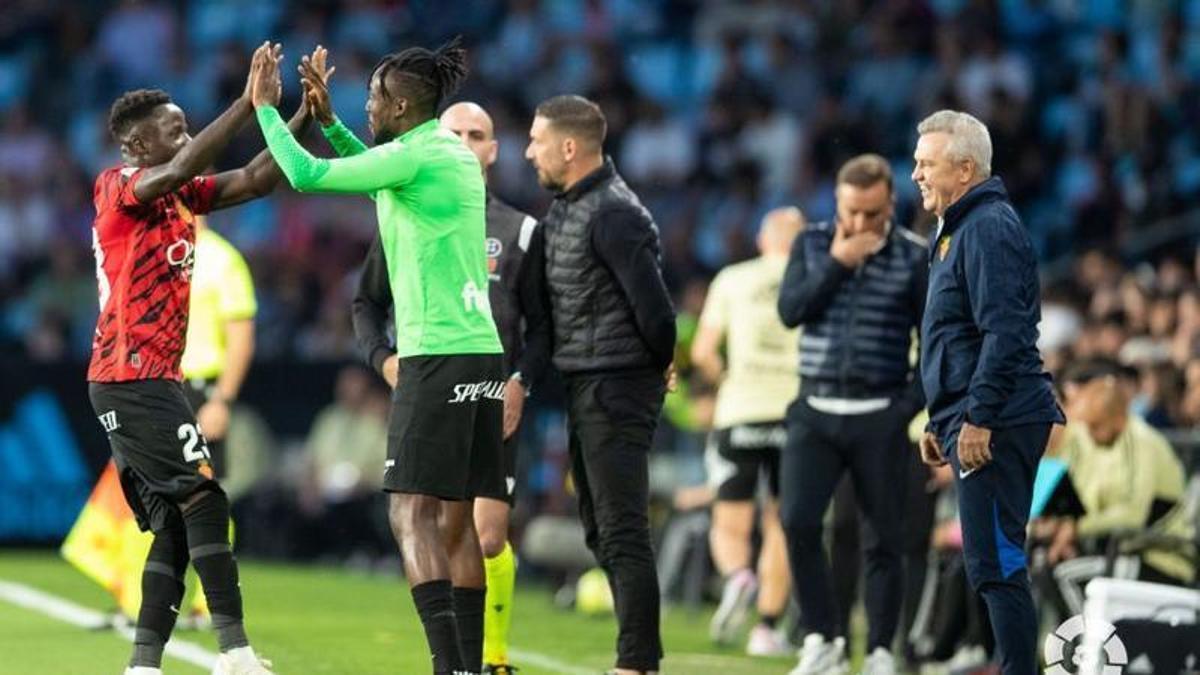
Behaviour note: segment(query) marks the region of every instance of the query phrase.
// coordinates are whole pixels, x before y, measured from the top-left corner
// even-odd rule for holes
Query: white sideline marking
[[[0,579],[0,599],[15,605],[79,627],[91,629],[108,624],[109,618],[103,613],[74,603],[70,601],[23,584]],[[172,637],[165,647],[165,653],[207,670],[211,670],[215,666],[218,655],[198,644]],[[594,675],[592,670],[575,667],[543,654],[510,647],[510,653],[520,661],[564,675]],[[133,642],[134,630],[130,627],[122,627],[115,630],[128,641]]]
[[[723,665],[731,667],[756,665],[746,658],[730,655],[698,653],[688,653],[670,652],[665,659],[670,666],[687,665],[716,666]],[[795,657],[789,655],[785,656],[775,657],[777,663]],[[764,665],[773,665],[769,659],[759,662]]]
[[[91,629],[109,624],[108,616],[98,611],[84,607],[62,598],[39,590],[29,586],[0,579],[0,599],[24,608],[79,627]],[[172,637],[165,647],[165,653],[209,671],[215,666],[218,655],[198,644]],[[130,627],[116,628],[117,633],[132,643],[135,631]]]
[[[519,664],[523,665],[527,664],[565,675],[594,675],[595,670],[586,669],[572,666],[540,653],[528,651],[510,646],[509,652]]]

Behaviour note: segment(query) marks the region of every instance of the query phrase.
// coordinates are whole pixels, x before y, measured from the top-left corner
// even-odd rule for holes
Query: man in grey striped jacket
[[[890,675],[896,667],[889,649],[898,624],[902,586],[902,516],[908,452],[907,425],[924,404],[921,383],[910,360],[912,330],[921,324],[928,277],[927,242],[893,222],[893,178],[886,160],[878,155],[863,155],[850,160],[839,171],[836,188],[837,222],[812,225],[794,242],[777,302],[781,319],[789,327],[801,326],[799,395],[787,412],[788,440],[781,457],[780,482],[781,517],[787,540],[794,590],[809,632],[793,675],[847,673],[844,637],[836,634],[843,623],[837,615],[822,539],[822,520],[836,486],[848,469],[860,507],[873,529],[866,548],[866,608],[870,625],[863,673]]]

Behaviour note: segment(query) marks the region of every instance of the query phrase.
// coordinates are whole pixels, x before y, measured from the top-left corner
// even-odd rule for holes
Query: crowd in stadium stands
[[[119,159],[105,129],[108,104],[128,87],[158,86],[170,91],[198,128],[242,89],[249,50],[267,35],[284,43],[291,64],[318,42],[331,48],[336,109],[350,126],[361,131],[366,78],[380,54],[461,32],[472,50],[474,69],[462,96],[485,104],[496,118],[501,152],[491,180],[496,192],[536,214],[546,202],[523,156],[532,105],[554,92],[580,92],[602,103],[611,125],[607,147],[654,213],[663,231],[668,283],[677,294],[726,263],[752,254],[752,232],[767,208],[797,203],[811,221],[832,215],[832,175],[841,161],[864,150],[884,154],[902,178],[910,172],[915,122],[928,111],[945,107],[968,109],[989,124],[997,151],[994,170],[1004,178],[1045,260],[1071,254],[1090,241],[1112,242],[1142,225],[1186,210],[1186,197],[1200,188],[1200,96],[1200,3],[1032,2],[1025,0],[872,2],[688,2],[681,0],[511,0],[507,3],[465,2],[453,13],[434,2],[333,1],[297,7],[282,1],[125,2],[80,3],[70,12],[56,12],[52,2],[17,2],[0,28],[0,345],[39,360],[82,359],[88,352],[95,308],[90,255],[90,183],[98,171]],[[249,255],[262,304],[258,359],[345,358],[353,346],[347,308],[355,268],[372,233],[371,209],[366,200],[300,197],[287,192],[213,218],[213,224]],[[219,165],[230,165],[262,147],[256,129],[250,128]],[[898,216],[909,223],[916,217],[913,185],[901,179]],[[1124,332],[1165,328],[1141,324],[1134,308]],[[286,99],[293,105],[299,87],[288,81]],[[1154,307],[1166,306],[1156,286]]]
[[[670,511],[674,490],[704,483],[701,449],[712,416],[712,392],[689,375],[687,342],[716,269],[754,254],[754,235],[764,213],[777,205],[797,204],[811,223],[832,217],[836,167],[862,151],[883,154],[897,175],[897,219],[923,233],[932,226],[908,177],[917,121],[941,107],[967,110],[989,125],[995,151],[993,172],[1003,178],[1044,262],[1068,262],[1045,284],[1041,346],[1049,370],[1059,376],[1078,360],[1110,356],[1137,373],[1130,407],[1156,429],[1182,429],[1200,425],[1200,256],[1191,237],[1136,258],[1121,247],[1139,229],[1189,212],[1200,189],[1200,0],[1169,2],[990,0],[791,0],[525,0],[456,2],[453,13],[434,0],[307,2],[219,0],[87,2],[59,12],[53,2],[8,2],[0,26],[0,359],[82,362],[88,356],[97,308],[90,233],[92,179],[120,159],[107,131],[108,106],[123,90],[162,87],[185,109],[194,132],[241,92],[252,48],[268,36],[286,47],[285,75],[317,43],[331,49],[333,103],[342,120],[365,137],[365,82],[380,56],[413,43],[430,45],[462,33],[472,60],[472,72],[459,97],[482,103],[495,119],[500,152],[488,186],[521,209],[540,215],[549,201],[523,156],[534,104],[555,93],[580,93],[600,103],[610,124],[606,147],[661,226],[667,282],[679,308],[681,391],[667,398],[662,446],[650,472],[656,498]],[[359,266],[374,232],[373,206],[365,199],[298,195],[283,188],[276,195],[212,217],[210,223],[247,255],[260,301],[256,360],[343,361],[355,358],[349,308]],[[368,503],[374,493],[363,477],[368,459],[343,456],[348,445],[379,447],[386,401],[362,371],[345,374],[285,479],[284,493],[241,506],[317,523]],[[531,430],[546,455],[527,473],[522,500],[539,500],[533,511],[571,512],[562,485],[565,449],[560,413],[535,412]],[[256,125],[250,125],[217,165],[242,163],[264,146]],[[956,552],[962,541],[939,511],[932,538],[934,550]],[[675,511],[702,510],[706,497],[674,492]],[[263,552],[306,557],[282,540],[256,542]],[[984,630],[970,620],[958,645],[977,649]],[[296,106],[299,86],[287,78],[283,107]],[[962,616],[978,617],[964,593]],[[309,146],[329,155],[317,133]],[[363,531],[372,551],[380,533]]]
[[[1187,249],[1182,256],[1165,256],[1157,265],[1144,263],[1127,270],[1117,258],[1101,249],[1090,250],[1078,257],[1071,280],[1044,288],[1041,348],[1050,370],[1061,376],[1071,363],[1084,359],[1106,358],[1118,361],[1137,373],[1138,387],[1132,404],[1135,411],[1153,426],[1163,429],[1193,427],[1200,423],[1200,286],[1200,259]]]

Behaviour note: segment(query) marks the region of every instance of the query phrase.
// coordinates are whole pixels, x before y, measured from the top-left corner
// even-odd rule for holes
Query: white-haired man
[[[987,127],[969,114],[944,109],[921,121],[912,177],[920,189],[924,208],[938,215],[938,228],[931,251],[928,293],[922,327],[921,374],[931,421],[920,444],[923,461],[931,465],[952,464],[956,479],[968,579],[987,605],[1003,673],[1013,675],[1037,672],[1037,621],[1030,591],[1024,551],[1025,534],[1036,467],[1046,446],[1052,424],[1064,422],[1037,347],[1040,300],[1037,261],[1029,237],[999,178],[991,176],[992,147]]]

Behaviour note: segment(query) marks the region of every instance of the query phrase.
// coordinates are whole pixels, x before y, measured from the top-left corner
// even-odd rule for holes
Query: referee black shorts
[[[467,500],[477,496],[506,494],[505,473],[502,458],[502,429],[504,380],[500,354],[419,356],[399,360],[399,382],[393,394],[393,406],[389,422],[388,451],[383,490],[390,492],[423,494],[446,500]]]
[[[158,531],[178,516],[178,504],[202,489],[220,489],[214,480],[210,452],[179,382],[163,379],[153,379],[110,383],[89,383],[89,395],[93,408],[108,436],[124,493],[141,529]]]
[[[518,438],[520,434],[519,427],[511,437],[503,441],[501,452],[502,456],[499,466],[501,473],[502,481],[487,480],[475,496],[492,499],[504,502],[511,508],[515,505],[516,471],[516,457],[518,449]]]

